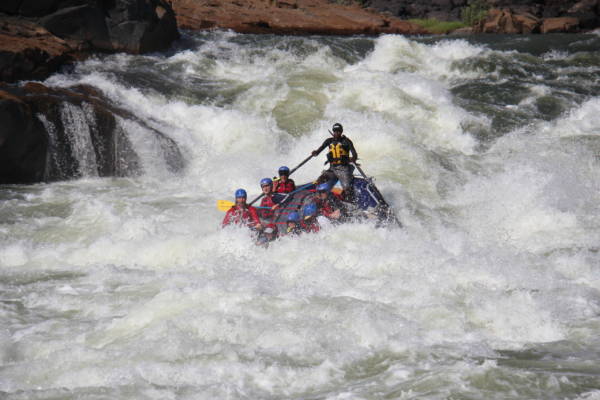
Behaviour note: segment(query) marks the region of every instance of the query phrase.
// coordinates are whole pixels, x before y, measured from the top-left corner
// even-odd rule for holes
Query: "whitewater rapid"
[[[394,36],[341,38],[257,36],[215,32],[188,35],[169,53],[142,56],[112,55],[79,63],[73,71],[48,78],[46,85],[62,87],[83,83],[94,86],[115,103],[176,142],[186,162],[183,173],[171,173],[156,142],[136,120],[117,120],[139,157],[143,174],[127,178],[99,178],[84,168],[77,180],[28,186],[0,187],[0,394],[7,399],[73,398],[200,399],[230,398],[365,399],[393,398],[600,399],[600,246],[600,138],[600,57],[596,54],[600,39],[593,35],[558,36],[553,47],[538,37],[447,39]],[[230,199],[238,186],[258,195],[260,178],[274,175],[279,165],[295,166],[323,141],[333,122],[341,122],[357,148],[364,170],[372,176],[405,227],[381,229],[365,222],[327,228],[318,234],[283,239],[266,249],[256,247],[246,230],[219,228],[223,214],[216,209],[216,199]],[[88,166],[94,161],[85,149],[85,110],[64,110],[64,116]],[[314,179],[324,167],[322,156],[293,174],[298,184]]]

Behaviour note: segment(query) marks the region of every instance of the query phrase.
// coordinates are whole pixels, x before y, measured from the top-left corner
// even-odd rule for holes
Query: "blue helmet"
[[[262,180],[261,178],[260,185],[261,187],[267,185],[272,185],[272,180],[269,178],[263,178]]]
[[[281,166],[278,171],[279,175],[289,175],[290,171],[288,167],[286,166]]]
[[[295,211],[290,213],[289,212],[287,219],[288,222],[299,222],[300,218],[300,216],[297,211],[296,213]]]
[[[245,190],[243,189],[237,189],[235,193],[235,198],[247,198],[247,194]]]
[[[322,183],[317,186],[316,189],[319,192],[327,192],[331,189],[330,188],[328,183]]]
[[[305,218],[308,217],[316,215],[317,211],[317,207],[315,203],[310,203],[306,205],[305,205],[303,209],[303,214]]]

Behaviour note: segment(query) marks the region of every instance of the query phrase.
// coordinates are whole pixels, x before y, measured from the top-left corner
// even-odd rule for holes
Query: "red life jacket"
[[[244,224],[251,227],[260,223],[257,212],[255,208],[251,206],[243,207],[238,207],[237,205],[231,207],[227,212],[222,223],[223,227],[233,223],[237,225],[240,224]]]
[[[329,218],[335,211],[331,204],[327,199],[325,200],[319,199],[321,198],[316,198],[315,201],[319,214]]]
[[[309,222],[301,221],[301,226],[304,231],[308,233],[315,233],[319,232],[320,228],[320,226],[318,222],[315,217],[312,222]]]
[[[261,207],[267,207],[271,208],[277,204],[273,201],[272,195],[268,195],[263,197],[260,204]],[[269,219],[273,217],[274,211],[265,209],[261,209],[260,212],[261,218],[265,219]]]
[[[293,180],[288,178],[286,182],[284,183],[279,179],[274,181],[273,186],[274,184],[273,192],[276,193],[289,193],[295,190],[295,184]]]

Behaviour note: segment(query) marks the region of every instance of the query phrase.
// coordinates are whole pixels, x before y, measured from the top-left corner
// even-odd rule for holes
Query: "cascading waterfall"
[[[94,110],[88,104],[84,103],[80,108],[65,101],[61,110],[61,116],[66,133],[70,140],[72,153],[78,164],[78,172],[83,177],[91,177],[98,176],[98,169],[95,152],[92,142],[92,131],[97,129],[95,122]]]
[[[0,394],[6,399],[87,398],[225,398],[372,399],[386,398],[599,399],[600,315],[600,138],[600,64],[598,35],[443,38],[435,37],[290,37],[239,35],[229,32],[188,34],[180,47],[167,54],[103,56],[78,64],[72,73],[55,75],[45,82],[51,86],[91,85],[132,117],[117,116],[111,144],[120,149],[113,163],[117,178],[98,178],[93,110],[65,103],[61,120],[70,136],[83,179],[29,186],[7,186],[0,188]],[[266,249],[256,247],[247,230],[219,228],[223,215],[214,208],[216,199],[230,199],[236,188],[245,187],[251,196],[259,193],[259,179],[273,175],[280,165],[295,166],[325,139],[333,122],[341,122],[357,148],[363,167],[398,213],[405,228],[380,229],[368,222],[326,227],[317,235],[284,238]],[[321,156],[293,174],[297,184],[311,181],[324,169]],[[39,116],[48,131],[58,133],[59,124]]]

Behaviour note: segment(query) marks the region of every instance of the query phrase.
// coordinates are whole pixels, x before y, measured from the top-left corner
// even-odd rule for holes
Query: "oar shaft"
[[[305,164],[314,156],[310,155],[309,155],[306,159],[302,161],[299,165],[292,169],[289,174],[290,175]]]
[[[364,172],[361,168],[357,163],[352,164],[356,167],[359,172],[366,180],[370,182],[371,180]],[[373,185],[371,185],[380,197],[383,204],[389,207],[389,205],[385,200],[377,188]]]
[[[310,155],[298,165],[290,171],[289,175],[290,175],[301,167],[309,161],[309,160],[314,156]],[[249,205],[251,205],[257,201],[264,196],[264,193],[261,193],[261,194],[250,202]]]
[[[385,200],[381,193],[377,188],[375,185],[371,184],[372,189],[378,194],[381,199],[381,201],[385,206],[389,208],[390,207],[388,203]],[[371,180],[364,172],[361,168],[357,163],[353,163],[353,164],[359,172],[366,180],[370,182]],[[402,228],[402,225],[394,213],[393,215],[394,219],[400,228]]]

